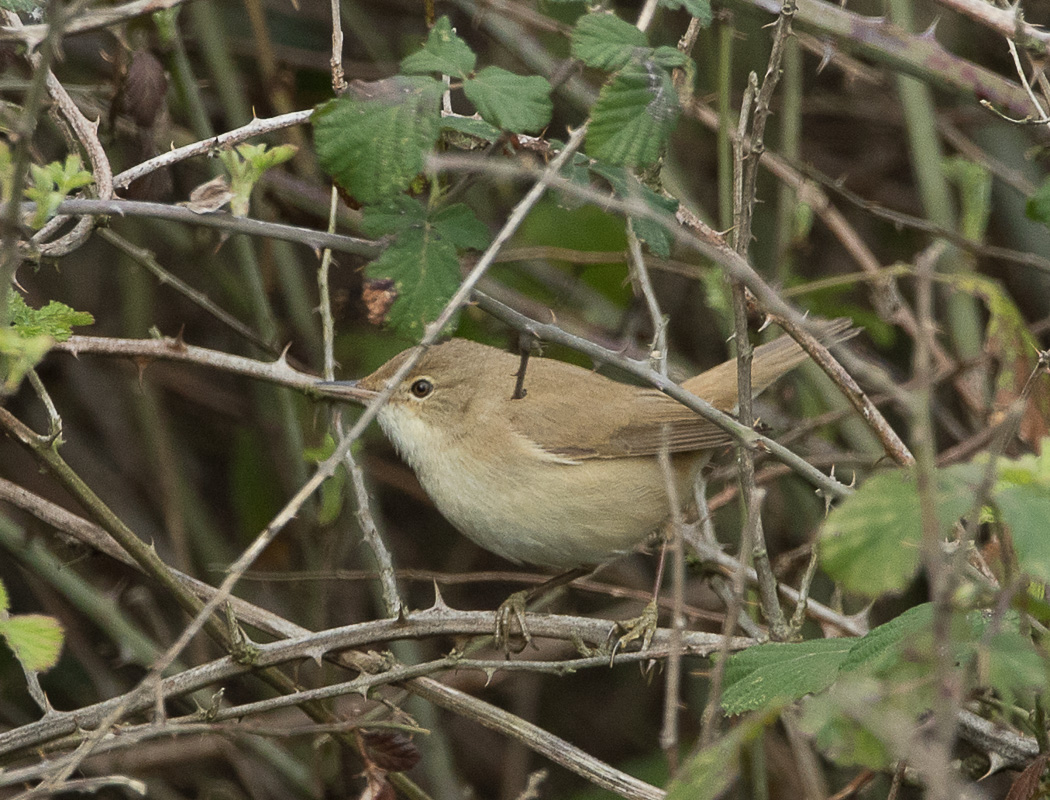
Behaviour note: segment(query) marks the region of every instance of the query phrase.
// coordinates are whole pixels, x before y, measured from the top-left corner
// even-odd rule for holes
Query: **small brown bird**
[[[459,530],[479,545],[512,561],[565,569],[600,564],[635,549],[669,516],[667,484],[657,456],[663,446],[669,449],[680,498],[691,497],[691,483],[711,451],[732,441],[724,431],[658,390],[620,383],[583,368],[552,359],[535,357],[528,360],[522,397],[515,397],[520,360],[518,356],[473,341],[454,339],[429,349],[378,413],[377,420],[443,515]],[[751,372],[755,394],[805,359],[804,351],[788,336],[756,348]],[[720,409],[731,413],[737,402],[736,362],[728,361],[684,382],[681,386]],[[331,396],[366,403],[377,395],[410,354],[405,350],[363,380],[323,384],[322,391]],[[839,341],[851,335],[847,319],[824,324],[822,339]]]

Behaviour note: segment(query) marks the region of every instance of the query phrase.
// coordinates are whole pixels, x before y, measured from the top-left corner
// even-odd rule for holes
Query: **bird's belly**
[[[420,481],[441,512],[458,529],[482,547],[513,561],[562,568],[600,564],[635,548],[670,515],[665,477],[655,457],[622,459],[590,460],[572,464],[544,463],[515,468],[506,462],[488,470],[473,462],[459,462],[455,475],[447,463],[443,469],[419,470]],[[678,494],[685,500],[699,460],[694,457],[674,460]]]

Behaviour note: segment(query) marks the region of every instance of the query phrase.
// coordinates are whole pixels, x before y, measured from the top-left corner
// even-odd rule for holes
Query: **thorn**
[[[293,343],[288,342],[283,349],[280,355],[277,359],[275,363],[281,366],[288,367],[287,356]]]
[[[773,323],[773,318],[767,313],[764,318],[762,323],[757,332],[761,333]]]
[[[438,583],[435,579],[433,582],[434,588],[434,602],[430,610],[441,609],[448,609],[449,607],[444,600],[439,587]]]
[[[927,39],[932,41],[936,41],[936,30],[941,17],[937,16],[924,32],[919,35],[919,39]]]
[[[822,55],[816,71],[818,75],[830,64],[835,54],[835,49],[830,41],[825,41]]]

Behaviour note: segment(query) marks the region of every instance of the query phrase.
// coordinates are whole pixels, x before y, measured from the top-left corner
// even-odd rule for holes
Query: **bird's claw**
[[[638,617],[617,623],[616,628],[625,632],[616,642],[611,651],[610,660],[611,665],[617,653],[631,643],[641,639],[641,651],[648,650],[658,626],[659,612],[656,600],[651,600]]]
[[[525,618],[526,604],[528,600],[529,592],[524,590],[510,595],[498,608],[495,613],[495,627],[494,636],[497,647],[507,652],[513,652],[510,646],[511,628],[512,622],[516,622],[524,641],[520,648],[513,650],[516,654],[522,652],[532,641]]]

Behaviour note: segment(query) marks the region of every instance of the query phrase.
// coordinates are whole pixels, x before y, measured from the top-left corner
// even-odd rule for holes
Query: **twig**
[[[157,170],[199,155],[206,155],[257,136],[307,122],[313,112],[312,108],[263,119],[255,118],[249,123],[239,128],[170,151],[159,155],[117,174],[113,180],[116,189],[125,188],[133,182]]]
[[[109,228],[103,228],[98,231],[98,236],[108,242],[148,271],[162,284],[170,285],[191,302],[211,315],[249,342],[272,355],[278,355],[276,349],[264,340],[252,329],[217,304],[209,298],[163,267],[150,250],[136,246]]]
[[[238,233],[279,239],[299,243],[315,249],[327,247],[337,251],[372,257],[379,252],[379,246],[368,240],[288,225],[268,222],[223,213],[209,214],[197,214],[186,207],[141,201],[88,199],[64,200],[57,208],[59,214],[103,216],[138,216],[176,221]],[[30,213],[36,208],[34,203],[20,204],[20,211]]]
[[[405,607],[397,585],[396,574],[390,552],[383,541],[371,512],[369,499],[363,473],[353,457],[349,449],[344,458],[344,463],[351,477],[357,508],[357,516],[365,541],[369,546],[377,562],[379,584],[381,588],[384,610],[387,616],[396,618],[404,613]]]
[[[139,17],[176,7],[188,0],[135,0],[122,6],[110,7],[96,7],[71,19],[63,28],[64,35],[72,35],[88,32],[124,22]],[[45,24],[14,26],[9,23],[7,27],[0,27],[0,41],[19,41],[24,43],[30,51],[36,49],[47,35],[49,26]]]
[[[659,800],[665,796],[663,791],[606,765],[578,748],[554,736],[542,728],[439,682],[430,681],[425,688],[416,687],[416,693],[436,705],[471,718],[485,726],[524,742],[531,748],[571,771],[582,774],[598,786],[633,800]]]
[[[1023,18],[1020,4],[1012,5],[1008,8],[1000,8],[993,4],[979,0],[936,0],[940,5],[964,15],[997,32],[1008,39],[1017,42],[1026,48],[1045,55],[1050,47],[1050,33],[1041,27],[1027,23]]]
[[[312,660],[348,649],[374,646],[387,641],[436,637],[492,635],[492,614],[488,611],[461,611],[442,605],[414,613],[409,618],[376,620],[314,632],[300,628],[297,636],[266,644],[257,644],[253,663],[240,663],[228,656],[162,679],[157,688],[161,698],[174,698],[217,682],[226,681],[254,670],[302,660]],[[68,712],[56,712],[49,717],[0,734],[0,755],[22,751],[74,732],[79,729],[92,731],[112,717],[115,709],[122,707],[122,715],[150,709],[154,701],[153,695],[133,690],[127,694]],[[569,642],[580,639],[596,646],[606,641],[615,621],[585,617],[529,613],[529,627],[535,636],[554,638]],[[719,634],[688,631],[683,634],[683,646],[690,655],[705,656],[718,650],[724,637]],[[631,661],[666,656],[671,636],[670,629],[658,629],[648,650],[624,655]],[[747,637],[732,637],[729,645],[731,650],[743,649],[756,643]],[[379,674],[383,671],[381,660],[373,659],[368,671]],[[608,666],[609,656],[602,655],[599,660]],[[394,676],[393,681],[402,681],[411,676]],[[218,590],[212,589],[213,597],[218,596]],[[324,686],[318,692],[328,691]]]

